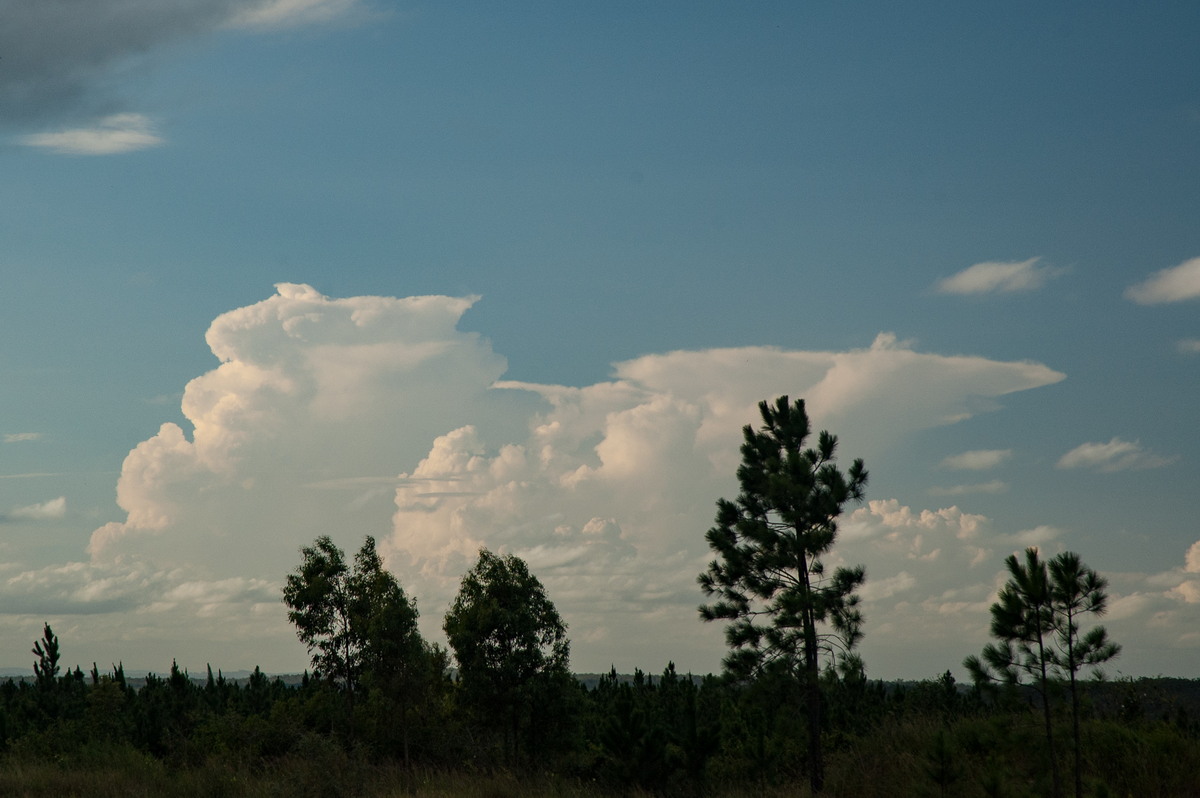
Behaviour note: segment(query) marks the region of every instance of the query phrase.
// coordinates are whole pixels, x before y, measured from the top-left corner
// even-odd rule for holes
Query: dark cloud
[[[211,30],[228,20],[235,10],[248,4],[244,0],[97,0],[0,0],[0,117],[7,125],[22,125],[60,118],[79,112],[94,113],[115,103],[105,84],[113,71],[129,64],[132,59],[170,41]]]
[[[0,125],[22,127],[75,117],[108,114],[124,110],[112,85],[115,74],[137,64],[137,59],[171,42],[211,32],[242,17],[270,7],[284,8],[276,16],[288,16],[287,8],[310,4],[260,0],[35,0],[0,0]],[[314,4],[322,7],[326,0]]]

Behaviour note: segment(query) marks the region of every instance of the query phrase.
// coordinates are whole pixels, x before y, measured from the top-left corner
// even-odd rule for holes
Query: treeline
[[[603,674],[590,689],[573,677],[556,685],[553,722],[519,727],[528,734],[514,750],[502,730],[466,696],[461,680],[444,671],[431,685],[427,699],[401,719],[388,696],[376,686],[364,689],[351,707],[337,683],[307,674],[296,684],[255,671],[247,680],[227,680],[220,672],[194,677],[176,667],[135,687],[118,666],[104,673],[75,668],[60,675],[52,658],[39,658],[37,679],[0,682],[0,741],[9,763],[43,761],[61,769],[158,764],[169,774],[204,774],[205,794],[239,795],[257,779],[283,778],[287,794],[333,796],[416,792],[430,773],[458,773],[483,778],[498,772],[533,779],[553,774],[560,780],[552,793],[574,790],[575,794],[748,795],[794,794],[806,781],[806,718],[795,709],[804,700],[801,681],[771,676],[750,683],[681,674],[670,664],[659,676]],[[948,672],[938,679],[902,684],[824,674],[822,689],[828,708],[823,731],[829,756],[826,791],[835,795],[1023,796],[1052,794],[1041,753],[1040,700],[1019,688],[986,691],[957,684]],[[1200,759],[1200,725],[1192,682],[1192,702],[1177,684],[1147,680],[1089,684],[1083,691],[1087,795],[1193,796]],[[370,774],[389,765],[402,773],[384,793],[369,790]],[[59,644],[49,627],[41,643]]]

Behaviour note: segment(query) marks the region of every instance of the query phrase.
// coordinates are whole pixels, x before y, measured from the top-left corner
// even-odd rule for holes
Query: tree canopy
[[[536,731],[533,713],[552,710],[555,684],[569,678],[569,644],[566,627],[540,581],[530,573],[525,562],[514,555],[499,556],[483,548],[476,564],[462,579],[461,588],[445,618],[444,629],[458,665],[461,683],[468,702],[484,715],[504,724],[505,747],[515,757],[524,731]]]

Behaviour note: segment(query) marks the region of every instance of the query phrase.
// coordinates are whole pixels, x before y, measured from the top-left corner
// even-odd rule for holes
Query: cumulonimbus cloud
[[[973,265],[955,274],[940,280],[934,285],[938,293],[962,295],[975,295],[993,293],[1009,293],[1031,291],[1040,288],[1055,272],[1047,267],[1037,267],[1040,258],[1035,257],[1025,261],[1015,262],[984,262]]]
[[[13,645],[37,636],[43,619],[94,659],[154,656],[161,662],[260,664],[269,670],[300,668],[306,660],[281,605],[279,589],[303,546],[325,533],[350,552],[369,534],[377,537],[389,567],[419,603],[425,633],[438,637],[441,616],[480,546],[519,554],[539,576],[569,624],[577,669],[658,667],[666,655],[699,670],[715,668],[724,650],[721,627],[698,622],[696,576],[711,558],[702,534],[712,523],[715,498],[734,495],[741,426],[756,421],[756,401],[784,394],[805,398],[815,426],[841,433],[841,452],[872,462],[926,428],[968,419],[1008,393],[1053,383],[1063,376],[1041,364],[919,352],[886,333],[865,348],[834,352],[752,347],[671,352],[618,362],[609,381],[577,387],[503,381],[506,363],[480,335],[459,328],[477,297],[326,297],[307,285],[280,284],[272,297],[218,316],[206,334],[216,365],[186,385],[181,405],[186,425],[168,424],[129,452],[116,487],[124,518],[94,530],[88,562],[51,565],[0,563],[0,612],[8,613]],[[965,641],[985,642],[989,606],[1004,578],[1003,557],[1028,545],[1061,550],[1066,531],[1047,523],[1016,531],[957,506],[921,510],[893,499],[875,498],[844,515],[839,543],[826,565],[864,564],[869,576],[863,602],[871,625],[862,653],[894,673],[922,674],[933,646],[958,662]],[[1200,580],[1182,570],[1167,575],[1122,577],[1113,599],[1128,627],[1152,612],[1174,612],[1184,624],[1200,600]],[[910,645],[913,627],[929,634],[918,651]]]
[[[1135,302],[1144,305],[1170,303],[1200,298],[1200,257],[1187,260],[1174,267],[1163,269],[1153,274],[1144,281],[1130,287],[1125,291],[1125,296]]]
[[[218,364],[186,385],[181,403],[187,426],[168,423],[128,454],[117,483],[117,499],[125,518],[94,530],[89,549],[97,573],[139,562],[171,577],[152,592],[138,617],[148,630],[202,629],[208,621],[186,597],[215,585],[280,583],[305,544],[326,533],[350,550],[367,534],[378,536],[389,565],[421,604],[428,632],[436,635],[440,616],[480,546],[520,554],[543,580],[571,626],[577,659],[599,666],[647,661],[636,652],[666,650],[714,665],[722,650],[720,628],[698,624],[695,578],[710,557],[703,539],[717,497],[734,494],[741,426],[756,421],[758,400],[785,394],[805,398],[815,426],[841,432],[843,452],[871,460],[922,429],[957,422],[993,408],[999,396],[1057,382],[1063,375],[1038,363],[922,353],[884,333],[863,349],[835,352],[754,347],[670,352],[617,363],[610,381],[575,388],[501,380],[506,364],[482,336],[458,328],[477,297],[329,298],[305,285],[280,284],[274,297],[218,316],[205,336]],[[280,606],[267,604],[252,590],[239,623],[260,649],[299,653]],[[906,579],[888,582],[898,596]]]

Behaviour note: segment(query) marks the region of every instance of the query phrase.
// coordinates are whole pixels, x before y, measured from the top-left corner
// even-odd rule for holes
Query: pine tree
[[[1117,656],[1120,646],[1108,640],[1104,626],[1094,627],[1081,637],[1078,622],[1079,616],[1089,613],[1099,616],[1105,613],[1107,606],[1107,580],[1083,564],[1079,556],[1072,552],[1064,552],[1050,561],[1051,595],[1057,622],[1055,630],[1056,651],[1053,660],[1058,670],[1068,674],[1072,715],[1072,733],[1075,797],[1081,798],[1083,794],[1077,673],[1083,668],[1097,666]]]
[[[1049,689],[1053,662],[1048,651],[1055,623],[1046,564],[1039,558],[1037,547],[1026,549],[1024,566],[1013,554],[1004,560],[1010,577],[998,594],[998,601],[991,606],[991,633],[1000,643],[985,645],[981,657],[969,656],[963,664],[977,684],[993,681],[1003,681],[1011,686],[1021,683],[1023,675],[1030,677],[1041,700],[1047,752],[1052,778],[1053,797],[1061,795],[1061,783],[1054,739]]]
[[[39,660],[33,665],[37,683],[41,689],[49,691],[54,688],[60,670],[59,661],[61,656],[58,639],[48,623],[44,623],[43,638],[35,643],[32,652]]]
[[[728,620],[726,639],[731,651],[724,661],[727,672],[745,679],[767,672],[792,674],[803,682],[808,725],[809,774],[813,792],[820,792],[825,781],[821,735],[823,711],[820,680],[822,658],[831,663],[852,650],[861,638],[862,617],[855,591],[866,579],[863,567],[839,568],[829,577],[821,560],[836,542],[837,520],[845,503],[862,500],[868,476],[861,459],[855,460],[845,474],[836,466],[836,437],[822,430],[814,448],[804,448],[811,429],[802,399],[793,404],[783,395],[772,405],[765,401],[758,404],[764,426],[757,431],[747,424],[741,449],[743,461],[737,474],[742,489],[736,501],[719,500],[715,526],[707,532],[707,542],[717,556],[698,580],[705,595],[718,597],[715,603],[699,607],[703,621]]]
[[[1014,553],[1005,560],[1010,576],[991,608],[991,633],[1000,643],[986,645],[981,657],[969,656],[963,663],[977,684],[999,681],[1014,685],[1029,677],[1041,701],[1054,796],[1061,795],[1061,781],[1055,747],[1050,692],[1053,683],[1065,678],[1069,681],[1072,714],[1075,796],[1082,796],[1082,787],[1077,674],[1083,668],[1097,666],[1115,657],[1121,648],[1108,640],[1105,628],[1097,626],[1081,637],[1078,622],[1083,613],[1103,614],[1107,605],[1106,580],[1084,565],[1077,554],[1065,551],[1046,564],[1034,546],[1025,551],[1025,564],[1021,564]]]

